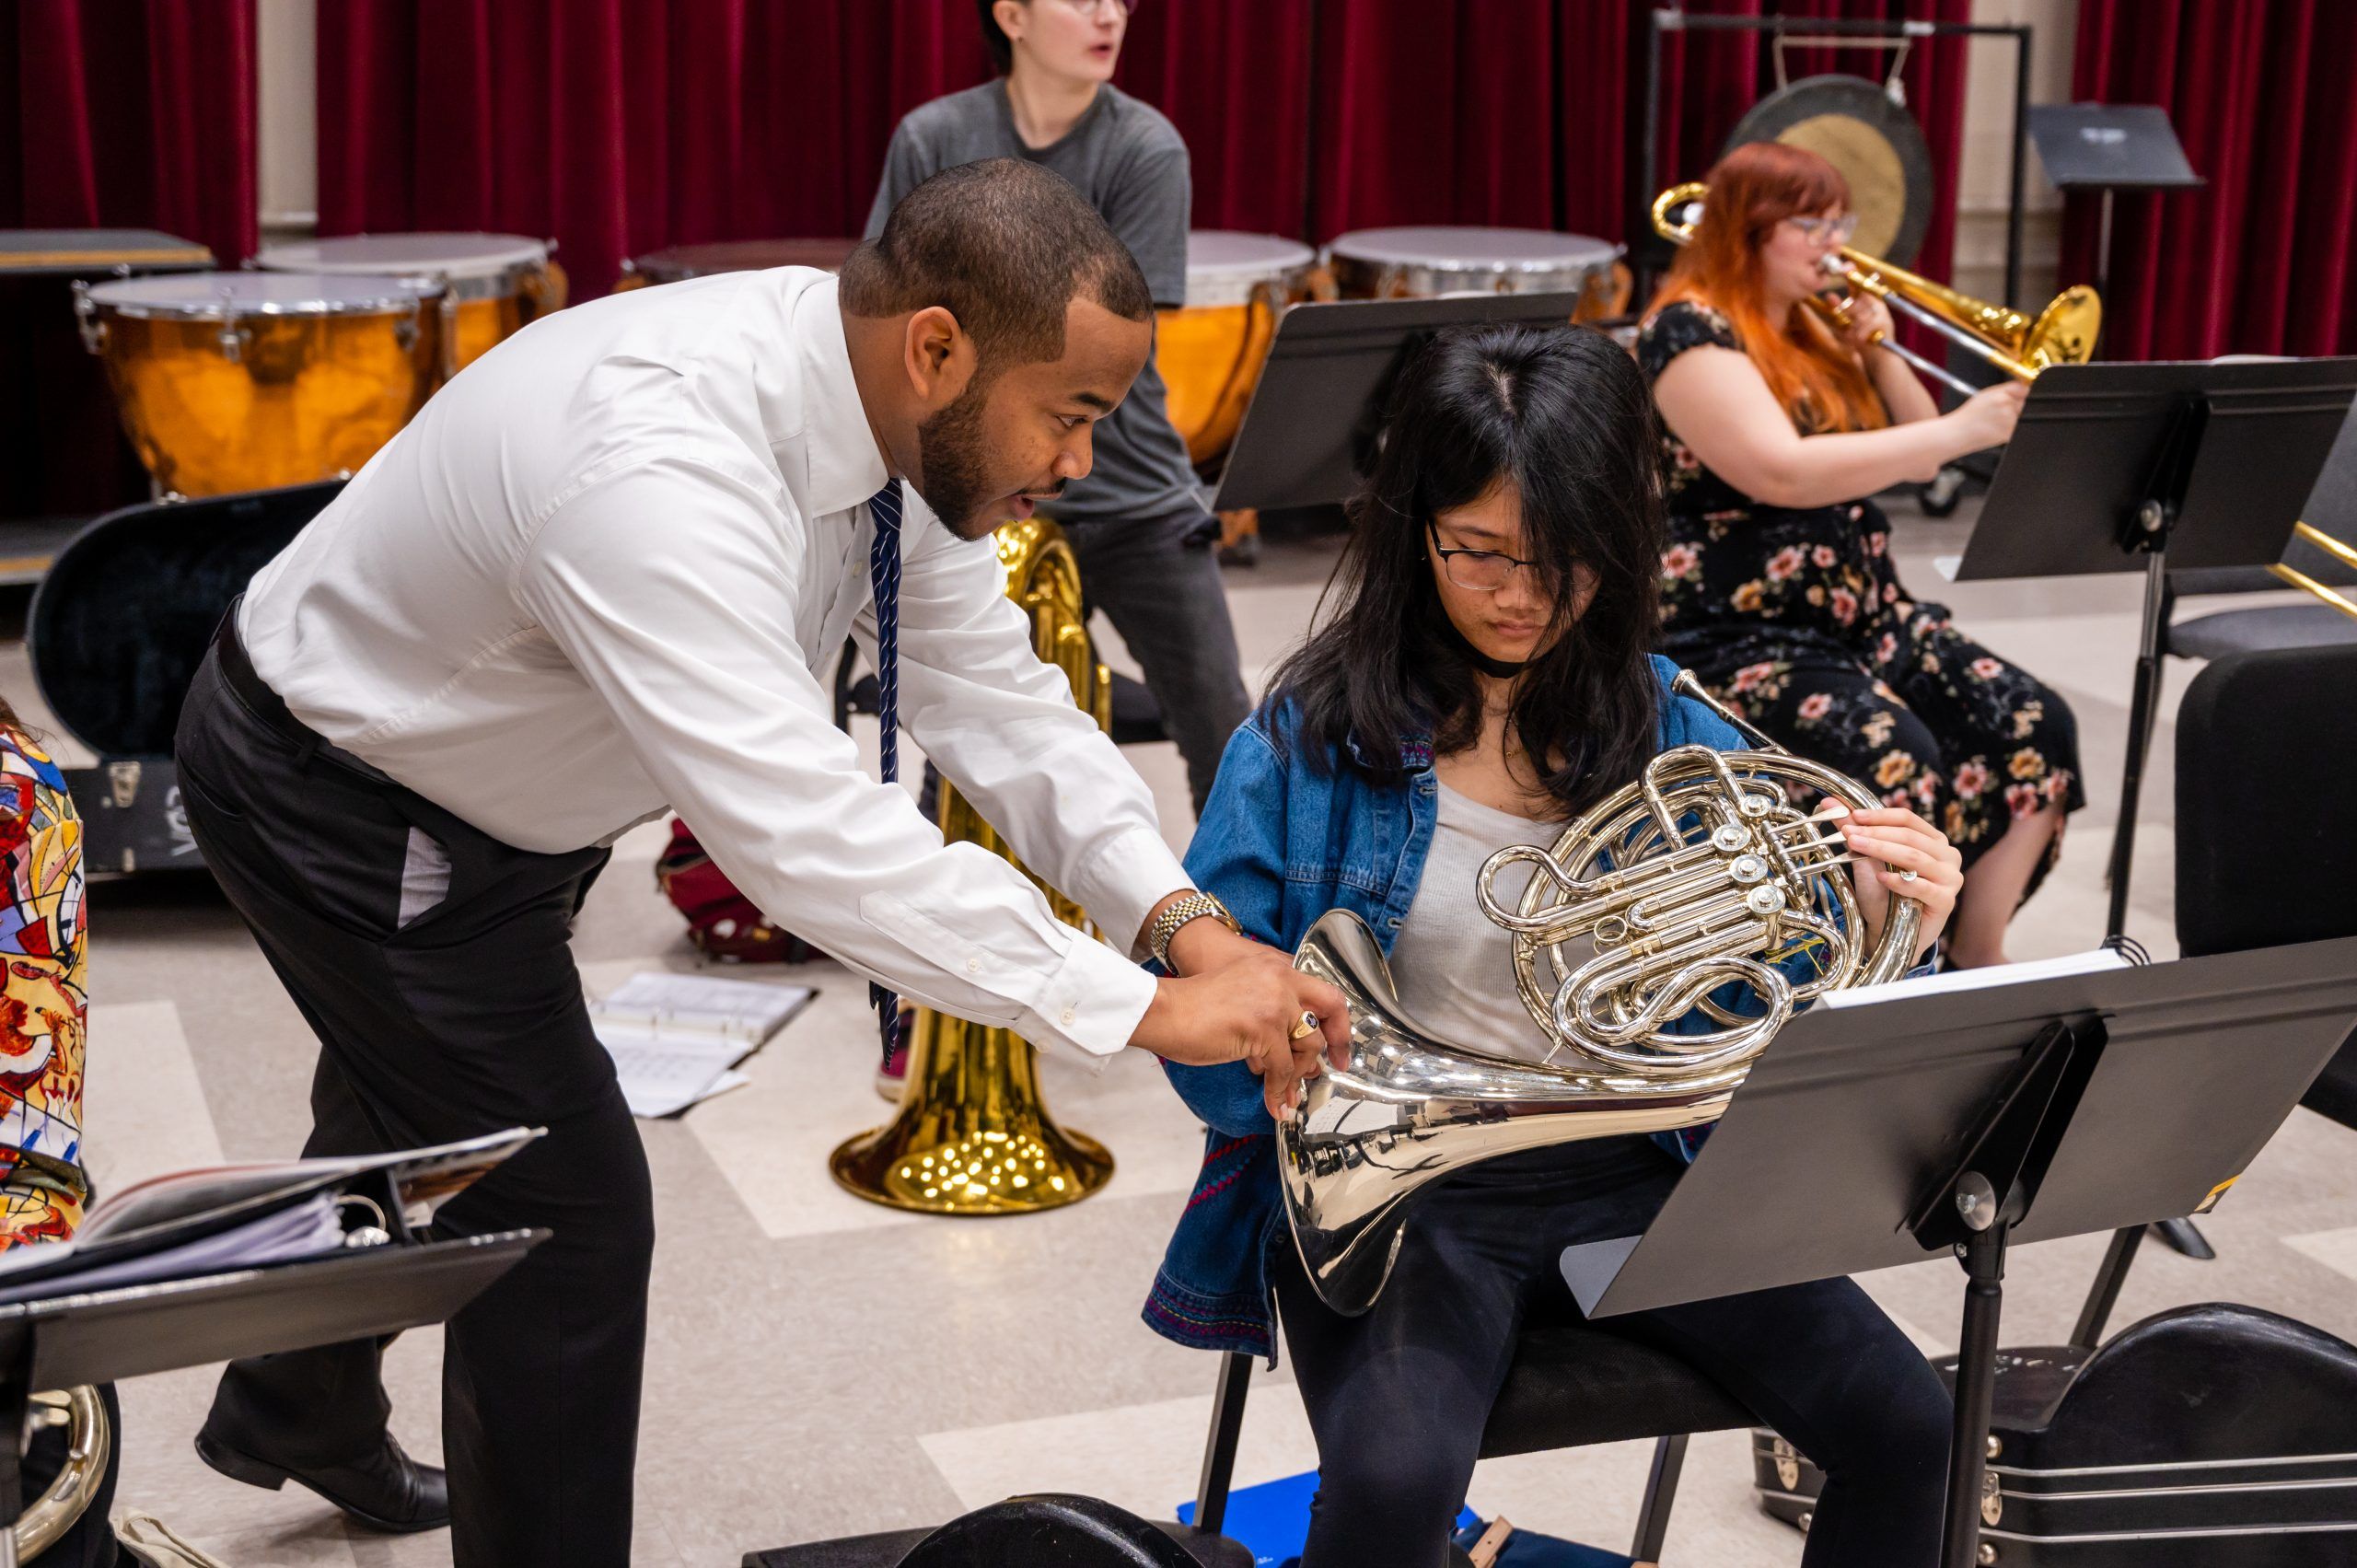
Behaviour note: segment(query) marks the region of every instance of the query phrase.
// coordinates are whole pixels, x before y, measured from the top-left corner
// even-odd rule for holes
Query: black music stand
[[[2146,579],[2119,815],[2111,859],[2107,937],[2124,933],[2135,817],[2157,699],[2168,569],[2266,566],[2280,560],[2357,393],[2357,357],[2235,363],[2099,364],[2050,366],[2035,380],[1956,577],[1962,581],[2143,570]]]
[[[432,1243],[385,1245],[303,1261],[0,1306],[0,1568],[13,1568],[17,1561],[12,1523],[23,1511],[20,1443],[30,1393],[389,1333],[448,1318],[550,1235],[546,1230],[520,1230]]]
[[[1495,322],[1563,327],[1582,301],[1576,292],[1446,296],[1430,299],[1313,302],[1294,306],[1283,313],[1212,506],[1217,512],[1329,505],[1349,499],[1371,467],[1376,436],[1393,380],[1411,351],[1444,327]]]
[[[1584,1312],[1594,1318],[1901,1265],[1952,1249],[1967,1272],[1942,1566],[1975,1563],[2007,1245],[2132,1226],[2208,1207],[2260,1151],[2357,1019],[2357,936],[2341,939],[1846,1005],[1820,1005],[1789,1023],[1756,1063],[1697,1158],[1643,1236],[1567,1248],[1561,1268]]]
[[[37,1389],[65,1388],[259,1354],[388,1334],[449,1318],[551,1234],[544,1230],[522,1230],[427,1244],[394,1244],[280,1266],[255,1268],[0,1307],[0,1521],[15,1521],[23,1508],[19,1444],[29,1395]],[[0,1522],[0,1568],[15,1568],[13,1531]]]
[[[2163,192],[2203,187],[2207,181],[2191,168],[2165,109],[2151,105],[2088,104],[2032,106],[2028,110],[2028,133],[2049,180],[2062,191],[2091,190],[2100,192],[2097,261],[2095,285],[2099,297],[2109,299],[2114,199],[2117,192]]]

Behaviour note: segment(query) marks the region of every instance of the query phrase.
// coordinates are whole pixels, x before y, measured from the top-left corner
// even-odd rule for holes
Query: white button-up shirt
[[[729,877],[768,914],[859,971],[944,1010],[1099,1059],[1123,1047],[1152,999],[1153,981],[1123,955],[1054,921],[1041,894],[1005,861],[971,843],[945,843],[905,793],[865,773],[852,739],[831,724],[830,675],[847,634],[874,653],[867,501],[888,477],[856,392],[832,277],[791,267],[625,293],[548,316],[454,378],[249,587],[238,625],[254,667],[297,716],[327,738],[492,836],[528,851],[573,851],[676,807]],[[1040,875],[1082,902],[1116,943],[1131,942],[1155,903],[1188,881],[1157,830],[1149,791],[1031,647],[1028,620],[1001,594],[991,541],[958,541],[909,493],[900,594],[900,714],[911,735]]]

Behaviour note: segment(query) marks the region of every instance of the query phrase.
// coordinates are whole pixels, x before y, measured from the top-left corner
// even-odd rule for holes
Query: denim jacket
[[[1195,885],[1223,900],[1248,935],[1292,952],[1315,921],[1338,907],[1364,918],[1387,957],[1417,889],[1434,833],[1438,799],[1428,738],[1399,738],[1407,777],[1388,784],[1349,765],[1317,769],[1292,733],[1291,714],[1264,706],[1231,738],[1184,863]],[[1178,1094],[1209,1128],[1204,1164],[1142,1313],[1154,1330],[1190,1347],[1274,1355],[1267,1257],[1271,1247],[1285,1240],[1271,1127],[1258,1078],[1244,1063],[1198,1067],[1164,1063]],[[1703,704],[1668,691],[1678,667],[1656,655],[1652,660],[1663,689],[1656,726],[1656,749],[1698,743],[1726,751],[1744,746],[1736,731]],[[1661,1136],[1671,1151],[1690,1161],[1704,1128]]]

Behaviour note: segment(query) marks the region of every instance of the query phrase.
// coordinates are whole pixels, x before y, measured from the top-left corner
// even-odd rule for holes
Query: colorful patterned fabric
[[[23,736],[0,727],[0,867],[7,884],[0,904],[0,958],[6,966],[5,988],[0,988],[0,1249],[69,1237],[79,1222],[88,1186],[80,1161],[87,999],[81,825],[59,769]]]
[[[1955,629],[1945,606],[1916,599],[1900,581],[1889,551],[1889,523],[1873,501],[1798,509],[1771,506],[1743,494],[1666,432],[1670,540],[1662,559],[1663,651],[1695,671],[1723,700],[1782,745],[1871,785],[1890,804],[1911,806],[1952,839],[1968,868],[2003,834],[2013,819],[2057,803],[2073,812],[2084,803],[2074,717],[2060,694]],[[1637,354],[1649,381],[1683,352],[1705,345],[1740,349],[1724,316],[1690,301],[1666,306],[1641,331]],[[1815,434],[1817,423],[1805,403],[1792,416],[1802,435]],[[2058,833],[2030,886],[2033,891],[2061,847]]]

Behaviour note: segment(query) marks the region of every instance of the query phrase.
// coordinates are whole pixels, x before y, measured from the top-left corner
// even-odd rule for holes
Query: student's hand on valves
[[[2009,442],[2028,391],[2028,384],[2010,379],[1982,389],[1943,417],[1956,427],[1959,440],[1958,455],[1982,450]]]
[[[1215,920],[1198,919],[1180,928],[1169,944],[1176,977],[1159,980],[1154,1000],[1130,1042],[1173,1062],[1203,1066],[1244,1060],[1262,1078],[1264,1101],[1273,1118],[1289,1112],[1304,1081],[1318,1075],[1328,1059],[1340,1067],[1349,1061],[1350,1033],[1347,1004],[1341,991],[1294,968],[1285,953],[1234,933]],[[1306,1016],[1315,1016],[1316,1027],[1305,1028]]]
[[[1932,947],[1953,912],[1963,880],[1960,854],[1941,831],[1911,809],[1889,807],[1852,812],[1837,801],[1828,800],[1820,814],[1841,820],[1840,831],[1854,857],[1850,867],[1870,947],[1878,944],[1888,916],[1893,893],[1919,901],[1922,911],[1916,958]]]

